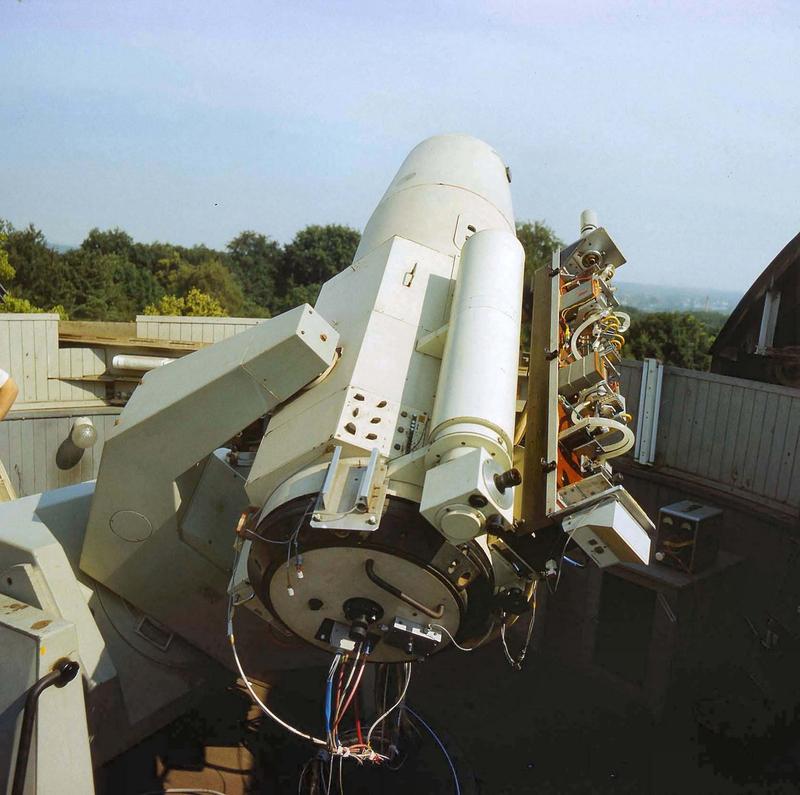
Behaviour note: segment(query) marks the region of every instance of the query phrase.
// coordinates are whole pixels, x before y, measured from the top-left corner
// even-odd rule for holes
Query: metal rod
[[[26,698],[18,748],[12,789],[10,795],[23,795],[39,698],[44,691],[53,685],[63,686],[76,677],[80,667],[77,662],[65,659],[58,662],[55,669],[37,681],[28,691]]]
[[[412,597],[406,594],[396,587],[379,577],[374,570],[374,562],[371,558],[365,561],[365,570],[367,575],[370,580],[384,590],[398,598],[410,606],[430,617],[438,620],[443,617],[445,610],[443,604],[438,605],[437,609],[432,609],[422,604]]]
[[[367,509],[377,466],[379,454],[379,450],[376,446],[371,452],[368,464],[358,488],[356,504],[361,511]]]

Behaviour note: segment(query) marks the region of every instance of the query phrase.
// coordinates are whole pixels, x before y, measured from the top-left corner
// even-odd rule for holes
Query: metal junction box
[[[720,509],[694,502],[689,499],[663,507],[659,511],[655,557],[659,563],[693,574],[709,568],[717,558],[723,513]]]

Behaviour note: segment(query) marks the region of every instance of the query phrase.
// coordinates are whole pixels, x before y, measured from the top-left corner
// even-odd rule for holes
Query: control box
[[[689,500],[685,500],[660,508],[658,517],[655,559],[659,563],[693,574],[700,572],[712,566],[718,555],[723,512],[719,509]]]

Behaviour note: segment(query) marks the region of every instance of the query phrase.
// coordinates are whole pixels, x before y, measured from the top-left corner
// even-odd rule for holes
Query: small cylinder
[[[118,354],[113,357],[112,362],[113,368],[123,370],[132,370],[145,372],[175,361],[173,358],[138,355]]]
[[[599,224],[597,214],[594,210],[586,209],[581,212],[580,221],[580,233],[581,237],[584,237],[593,231],[597,229]]]
[[[434,465],[460,448],[481,447],[489,451],[503,468],[510,466],[513,450],[522,296],[524,273],[524,250],[514,234],[508,231],[495,229],[478,232],[468,239],[463,248],[460,268],[455,291],[432,417],[428,466]]]

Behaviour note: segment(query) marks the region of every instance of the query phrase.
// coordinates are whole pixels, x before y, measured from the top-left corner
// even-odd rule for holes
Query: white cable
[[[371,737],[376,727],[392,712],[403,703],[409,686],[411,675],[411,663],[405,663],[407,675],[405,684],[400,696],[393,706],[381,715],[372,725],[367,733],[366,744],[369,749],[371,742]]]
[[[300,731],[286,722],[268,708],[256,693],[244,671],[237,652],[233,630],[234,607],[232,597],[230,597],[229,604],[228,635],[236,665],[240,676],[252,699],[266,715],[281,726],[297,736],[311,741],[315,744],[327,747],[327,741],[322,740],[308,733]]]
[[[512,658],[506,640],[506,626],[505,622],[501,627],[501,637],[503,650],[506,658],[510,665],[516,670],[521,670],[525,658],[530,644],[531,639],[536,616],[536,589],[538,584],[538,580],[534,582],[532,594],[531,595],[532,603],[532,614],[529,623],[524,644],[519,654],[516,659]]]
[[[432,628],[437,628],[442,630],[448,637],[456,648],[464,652],[470,652],[480,647],[472,647],[470,648],[464,647],[458,644],[453,636],[443,625],[433,623],[428,625]]]
[[[561,433],[571,432],[576,428],[586,427],[589,432],[595,428],[603,428],[621,433],[624,439],[608,446],[602,446],[603,452],[597,457],[597,461],[601,463],[608,459],[622,455],[635,445],[635,437],[633,431],[621,422],[601,417],[587,417],[570,427],[567,431]]]
[[[618,330],[619,333],[625,333],[629,329],[631,321],[630,315],[627,313],[614,310],[614,315],[622,321],[620,326]]]
[[[591,315],[585,321],[584,320],[572,334],[570,342],[570,349],[576,361],[584,357],[579,351],[577,347],[581,334],[592,325],[602,319],[602,313],[596,313]]]
[[[150,791],[140,794],[143,795],[163,795],[166,793],[184,793],[190,795],[226,795],[218,790],[203,788],[189,787],[191,788],[174,788],[162,789],[155,791]]]

